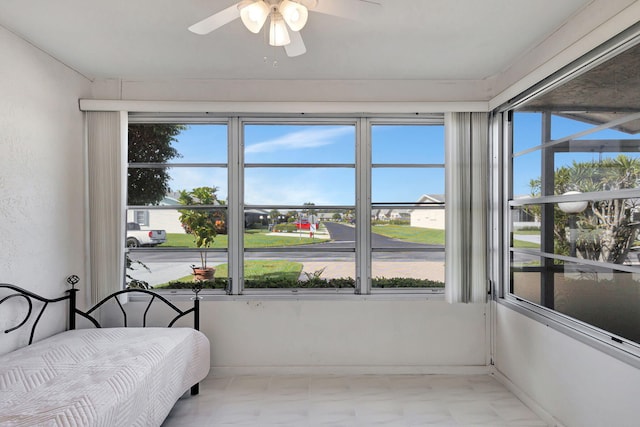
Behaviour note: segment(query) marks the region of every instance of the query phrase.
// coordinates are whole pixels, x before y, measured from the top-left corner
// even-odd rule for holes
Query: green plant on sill
[[[217,229],[218,225],[223,219],[219,212],[205,209],[179,209],[180,215],[179,220],[187,233],[192,235],[196,248],[209,248],[217,235]],[[179,197],[179,204],[186,206],[212,206],[218,201],[216,194],[218,187],[197,187],[190,191],[182,190]],[[200,251],[201,269],[207,269],[207,251]]]
[[[145,281],[140,280],[133,278],[129,272],[135,270],[135,265],[139,265],[149,272],[151,271],[142,261],[138,260],[132,260],[127,252],[125,255],[126,271],[126,289],[150,289],[154,288]]]

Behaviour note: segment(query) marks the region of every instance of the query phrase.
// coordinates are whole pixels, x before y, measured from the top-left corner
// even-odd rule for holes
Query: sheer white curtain
[[[89,263],[91,303],[94,304],[109,294],[122,288],[124,267],[124,245],[122,241],[125,231],[125,189],[123,184],[126,178],[126,142],[127,114],[120,112],[87,112],[87,131],[89,222]]]
[[[447,113],[445,117],[446,141],[445,157],[446,167],[446,268],[446,285],[445,290],[446,300],[451,303],[463,302],[484,303],[487,297],[486,243],[488,206],[488,113]]]

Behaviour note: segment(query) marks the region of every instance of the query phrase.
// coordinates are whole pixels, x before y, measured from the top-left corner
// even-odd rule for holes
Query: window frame
[[[369,196],[366,217],[367,222],[366,226],[367,236],[362,237],[367,240],[368,244],[367,248],[360,248],[362,252],[367,252],[364,262],[368,263],[368,270],[367,290],[369,294],[403,293],[409,294],[417,291],[421,293],[440,294],[444,293],[444,288],[419,288],[399,289],[377,288],[372,285],[373,259],[374,253],[389,253],[396,252],[419,253],[437,252],[446,256],[446,244],[441,248],[404,248],[398,249],[394,248],[374,247],[371,241],[372,228],[371,219],[371,211],[378,209],[405,209],[410,208],[422,210],[434,209],[430,206],[417,206],[417,203],[395,201],[391,202],[373,201],[373,175],[374,169],[442,169],[443,175],[443,195],[447,194],[444,180],[446,165],[445,159],[440,163],[373,163],[374,152],[372,128],[376,126],[428,126],[441,125],[444,129],[444,117],[442,123],[435,118],[416,120],[409,119],[395,120],[380,118],[367,119],[367,142],[366,163],[363,167],[369,169],[366,178],[368,182],[364,185]],[[447,142],[443,135],[442,145],[443,151],[443,158]],[[446,210],[446,199],[441,204],[444,216]]]
[[[371,126],[376,125],[444,125],[444,113],[421,114],[418,118],[408,115],[375,115],[364,117],[356,115],[339,115],[255,114],[239,115],[188,113],[180,114],[158,113],[141,113],[129,112],[129,124],[156,123],[199,124],[223,124],[227,126],[228,163],[224,164],[206,164],[207,167],[226,167],[228,176],[227,187],[228,200],[227,211],[229,243],[227,249],[208,249],[212,252],[226,251],[229,270],[229,281],[226,291],[203,290],[200,295],[216,298],[235,297],[281,298],[308,296],[312,298],[320,297],[341,298],[361,295],[368,298],[372,297],[371,274],[371,172],[373,166],[371,160]],[[354,250],[356,286],[355,292],[335,289],[309,290],[298,289],[293,292],[288,289],[243,289],[242,277],[245,253],[255,251],[244,248],[244,209],[265,207],[261,205],[244,205],[244,170],[248,167],[257,167],[257,163],[245,164],[243,155],[244,145],[244,126],[253,124],[334,125],[353,125],[355,129],[355,151],[354,164],[341,164],[337,165],[316,163],[269,165],[279,167],[353,167],[355,175],[355,198],[353,206],[319,206],[319,208],[336,208],[355,209],[357,227],[356,242]],[[376,289],[375,294],[382,298],[412,298],[419,296],[429,299],[443,299],[444,288],[432,289],[428,288],[394,289]],[[127,206],[125,200],[125,209],[168,209],[163,206]],[[175,295],[191,295],[190,291],[174,289],[160,290]],[[174,166],[183,167],[205,166],[204,164],[181,163]],[[288,206],[279,206],[279,208],[304,208],[304,206]],[[199,251],[196,249],[181,249],[185,251]],[[133,251],[146,251],[142,247]],[[270,251],[267,247],[259,252]],[[402,167],[416,166],[401,164]],[[445,167],[439,163],[436,167]]]
[[[490,252],[497,255],[490,266],[490,277],[494,301],[601,351],[628,364],[640,368],[640,344],[549,308],[526,300],[511,292],[511,279],[510,256],[513,251],[510,241],[511,224],[510,215],[512,207],[577,200],[581,196],[543,195],[534,199],[513,199],[513,160],[514,156],[536,151],[544,152],[542,147],[551,147],[565,141],[597,130],[577,132],[573,135],[565,136],[547,145],[542,144],[513,153],[513,113],[530,100],[565,83],[635,45],[640,42],[640,25],[634,25],[598,48],[569,64],[520,95],[495,109],[490,118],[491,152],[492,175],[490,185],[493,191],[493,206],[501,206],[491,213]],[[605,267],[615,267],[615,270],[640,273],[640,268],[580,259],[580,263],[593,263]],[[576,258],[544,252],[540,251],[530,251],[519,249],[518,252],[540,255],[552,260],[575,261]],[[589,199],[612,199],[612,192],[589,193]],[[616,190],[613,198],[624,197],[632,193],[637,195],[638,190]],[[613,122],[598,127],[603,128],[610,127]],[[542,160],[541,174],[545,168]]]

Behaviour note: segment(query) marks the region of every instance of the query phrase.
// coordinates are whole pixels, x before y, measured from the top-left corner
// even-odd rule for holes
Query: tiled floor
[[[326,426],[496,426],[547,426],[543,421],[494,378],[488,375],[366,375],[342,376],[321,375],[302,376],[240,376],[220,377],[210,376],[201,383],[201,390],[199,396],[182,398],[171,412],[162,427],[191,426],[249,426],[258,427],[281,426],[297,427]]]

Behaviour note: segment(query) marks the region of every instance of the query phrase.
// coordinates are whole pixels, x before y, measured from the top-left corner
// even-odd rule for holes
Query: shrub
[[[383,220],[375,219],[371,221],[372,226],[373,225],[404,225],[409,226],[411,221],[403,219],[399,219]]]
[[[388,222],[388,223],[392,225],[410,225],[410,220],[402,219],[393,219]]]
[[[213,280],[209,280],[198,282],[202,285],[202,289],[226,289],[228,281],[226,278],[214,278]],[[183,281],[177,280],[175,281],[170,281],[167,285],[161,288],[168,289],[191,289],[195,286],[193,281]],[[160,289],[157,286],[156,289]]]
[[[444,287],[444,283],[440,281],[436,281],[428,279],[405,278],[401,277],[391,278],[377,277],[372,280],[372,286],[376,288],[437,288]]]
[[[267,277],[259,279],[249,279],[245,280],[245,288],[249,289],[253,288],[282,289],[290,289],[294,288],[309,289],[332,288],[330,289],[345,288],[355,288],[355,280],[349,277],[343,278],[339,278],[323,279],[312,273],[307,276],[307,280],[298,280],[279,277]],[[399,277],[393,278],[375,277],[372,284],[374,288],[440,288],[444,287],[444,282],[425,279],[405,278]],[[214,280],[201,282],[203,289],[226,289],[228,282],[226,278],[214,278]],[[171,281],[164,289],[192,289],[194,284],[192,281]]]
[[[273,231],[278,232],[288,232],[288,233],[297,231],[297,228],[295,224],[291,223],[282,223],[274,226]]]

